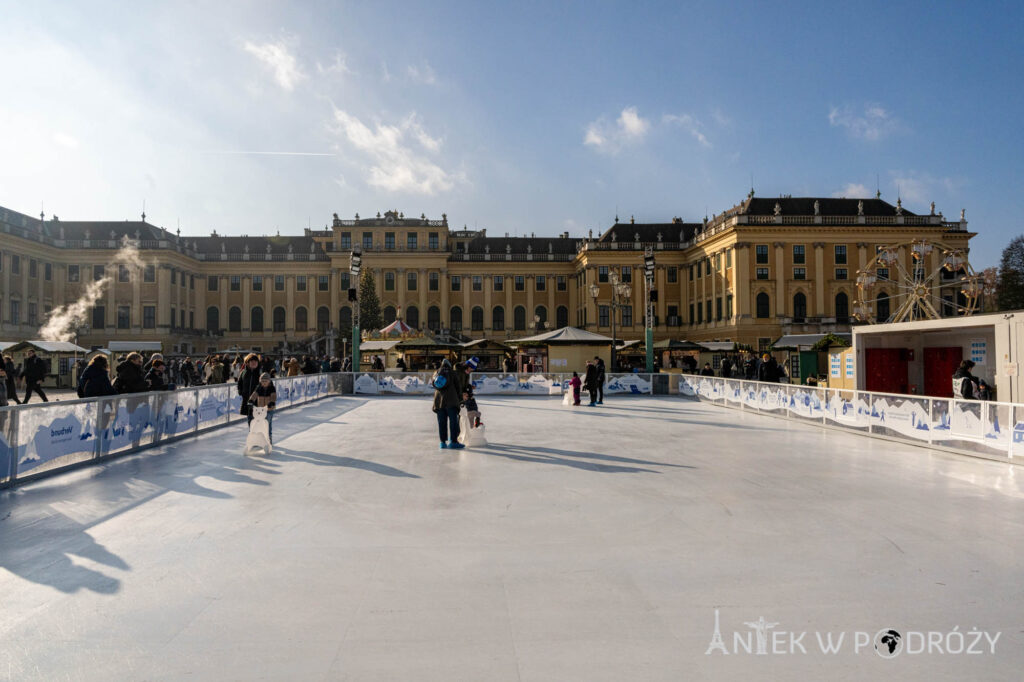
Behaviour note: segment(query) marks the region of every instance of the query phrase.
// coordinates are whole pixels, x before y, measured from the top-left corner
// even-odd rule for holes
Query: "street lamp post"
[[[654,369],[653,326],[654,309],[652,293],[654,281],[655,261],[652,247],[645,248],[644,259],[646,298],[645,333],[646,365],[646,373],[653,373]]]
[[[616,317],[618,313],[630,300],[632,294],[631,285],[620,281],[617,274],[612,273],[610,277],[612,296],[610,302],[612,338],[612,342],[610,369],[613,372],[617,371],[615,342],[616,338]],[[600,287],[593,283],[590,287],[590,292],[595,302],[595,306],[599,311],[598,300],[600,293]]]
[[[350,273],[356,294],[353,298],[352,354],[352,372],[358,372],[360,365],[360,304],[358,299],[359,277],[361,269],[362,254],[359,246],[353,245],[350,261]]]

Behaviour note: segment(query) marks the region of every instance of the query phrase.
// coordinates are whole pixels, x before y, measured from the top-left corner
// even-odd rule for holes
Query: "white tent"
[[[612,344],[612,338],[577,328],[573,327],[564,327],[552,331],[533,336],[516,339],[509,341],[510,346],[520,343],[543,343],[566,344]]]

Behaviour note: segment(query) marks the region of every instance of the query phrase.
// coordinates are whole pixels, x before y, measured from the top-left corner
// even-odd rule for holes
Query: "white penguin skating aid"
[[[479,447],[488,445],[485,435],[485,425],[481,424],[476,427],[471,427],[466,412],[460,413],[460,433],[458,441],[468,447]]]
[[[244,455],[260,454],[259,451],[262,450],[262,454],[270,454],[272,449],[269,431],[269,424],[266,418],[268,411],[268,407],[252,407],[252,414],[253,418],[249,426],[249,430],[245,446]]]

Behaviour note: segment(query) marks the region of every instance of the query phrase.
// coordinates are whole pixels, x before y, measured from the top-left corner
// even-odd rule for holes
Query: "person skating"
[[[603,394],[606,377],[606,372],[604,360],[598,356],[595,356],[595,360],[597,371],[597,376],[596,378],[598,395],[597,404],[603,404]]]
[[[573,378],[569,381],[573,392],[573,406],[580,406],[581,402],[581,379],[576,371],[573,372]]]
[[[472,383],[468,383],[462,394],[463,399],[462,406],[467,410],[467,420],[470,428],[476,428],[482,425],[480,410],[475,399]]]
[[[29,348],[27,352],[27,356],[24,362],[23,374],[26,388],[25,397],[21,404],[27,404],[34,390],[42,399],[44,403],[49,401],[42,389],[41,384],[46,375],[47,370],[46,363],[40,358],[36,356],[34,349]]]
[[[453,369],[448,359],[444,359],[433,380],[435,390],[432,409],[437,417],[440,442],[440,449],[461,449],[466,447],[458,442],[460,431],[459,421],[460,399],[463,387],[457,371]]]
[[[588,361],[587,364],[583,385],[590,395],[589,407],[596,405],[597,389],[597,368],[593,361]]]
[[[273,413],[276,406],[276,391],[271,376],[268,372],[263,372],[259,377],[255,388],[251,393],[246,401],[250,408],[248,411],[244,412],[247,416],[247,423],[251,423],[253,418],[251,407],[267,407],[266,420],[268,424],[268,438],[272,441],[272,423]],[[242,380],[240,376],[239,385],[241,386]]]
[[[252,413],[249,398],[259,385],[261,374],[259,357],[255,354],[250,354],[245,358],[244,367],[237,380],[236,385],[238,395],[242,398],[243,402],[240,408],[240,414],[245,415],[251,419]]]

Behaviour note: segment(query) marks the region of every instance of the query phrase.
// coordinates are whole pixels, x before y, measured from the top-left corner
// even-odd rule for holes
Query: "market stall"
[[[460,353],[460,359],[464,360],[475,356],[480,360],[476,372],[502,372],[505,358],[514,356],[515,352],[513,348],[501,342],[489,339],[480,339],[463,344]]]
[[[27,352],[30,348],[47,364],[48,370],[42,384],[43,388],[68,388],[75,385],[75,375],[74,368],[77,360],[87,354],[88,350],[70,342],[35,340],[16,343],[8,348],[4,353],[11,356],[15,366],[23,366]]]
[[[609,337],[573,327],[564,327],[559,329],[533,336],[514,340],[508,343],[516,349],[516,357],[519,367],[524,367],[527,360],[532,361],[534,372],[561,372],[584,371],[587,361],[597,356],[603,359],[607,366],[610,366],[613,340]]]

